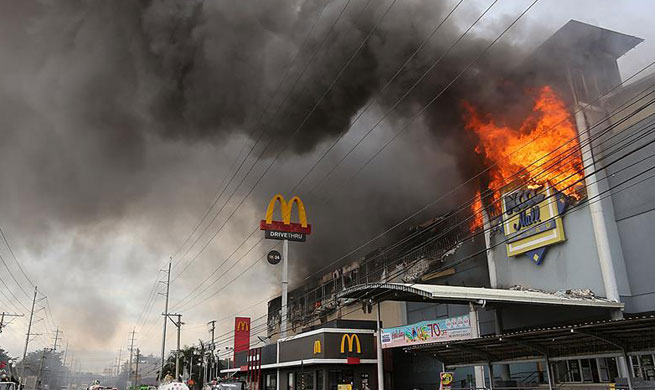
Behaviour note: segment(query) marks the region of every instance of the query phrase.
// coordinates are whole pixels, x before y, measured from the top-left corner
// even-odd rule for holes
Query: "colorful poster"
[[[424,344],[429,343],[460,340],[472,338],[472,333],[469,315],[464,315],[458,317],[421,322],[414,324],[394,328],[382,329],[382,348],[390,348]]]

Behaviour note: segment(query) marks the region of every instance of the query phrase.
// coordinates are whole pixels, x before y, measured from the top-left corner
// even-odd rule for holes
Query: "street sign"
[[[272,230],[265,230],[265,238],[268,239],[286,240],[291,241],[306,242],[306,233],[288,232]]]
[[[271,250],[267,255],[267,259],[270,264],[275,265],[276,265],[281,261],[282,257],[280,253],[276,250]]]

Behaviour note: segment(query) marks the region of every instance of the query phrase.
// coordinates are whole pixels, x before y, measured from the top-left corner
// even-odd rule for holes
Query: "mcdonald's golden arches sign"
[[[313,353],[314,355],[319,354],[322,352],[321,343],[321,341],[319,340],[315,340],[313,346]]]
[[[356,351],[356,353],[361,354],[361,345],[359,337],[357,334],[344,334],[341,339],[340,350],[341,353],[345,353],[347,352],[352,353]],[[347,345],[347,350],[345,349]]]
[[[311,226],[307,221],[306,211],[302,200],[296,196],[293,197],[287,202],[281,194],[276,194],[270,201],[267,208],[265,219],[260,221],[260,230],[265,230],[265,238],[272,239],[296,241],[306,241],[306,235],[311,234]],[[273,220],[273,215],[275,211],[275,207],[278,202],[280,203],[281,215],[281,220]],[[291,222],[291,215],[295,204],[298,208],[298,222]]]

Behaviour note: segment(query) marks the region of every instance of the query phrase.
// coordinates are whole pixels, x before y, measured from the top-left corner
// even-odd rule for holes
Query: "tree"
[[[190,380],[193,384],[188,387],[198,389],[202,381],[202,358],[201,349],[194,346],[189,347],[185,346],[181,351],[179,372],[186,380]],[[175,372],[176,355],[175,357],[176,352],[172,352],[167,359],[164,368],[164,375],[170,372],[173,376]],[[190,366],[192,370],[188,370]]]
[[[17,372],[21,372],[23,363],[25,366],[25,377],[35,377],[37,389],[42,389],[46,387],[53,389],[59,389],[64,383],[64,379],[69,375],[68,368],[64,367],[62,361],[62,353],[48,349],[43,349],[28,353],[25,360],[17,363]]]

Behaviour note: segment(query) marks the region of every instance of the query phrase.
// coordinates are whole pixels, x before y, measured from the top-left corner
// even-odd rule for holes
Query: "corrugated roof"
[[[431,354],[449,366],[460,366],[519,361],[543,360],[547,354],[550,360],[556,360],[578,356],[619,355],[624,349],[627,354],[655,350],[655,315],[643,315],[630,318],[580,323],[560,326],[537,328],[460,341],[425,344],[405,348],[406,352]]]

